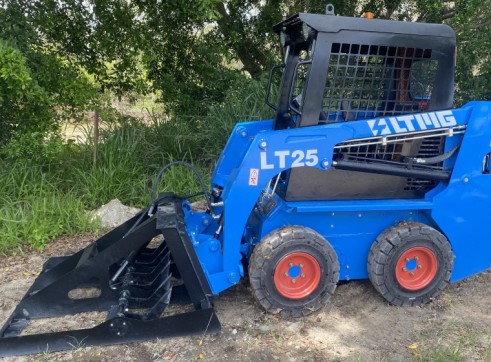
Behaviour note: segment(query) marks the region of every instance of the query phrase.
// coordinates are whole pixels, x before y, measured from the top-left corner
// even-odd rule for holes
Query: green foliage
[[[478,0],[466,1],[456,1],[455,10],[455,16],[449,20],[449,25],[453,27],[458,37],[457,53],[456,86],[455,103],[459,106],[470,100],[491,100],[491,14],[491,1],[476,1]]]
[[[227,93],[222,104],[210,106],[207,118],[198,123],[197,130],[200,134],[202,142],[198,149],[202,149],[201,154],[205,162],[212,164],[217,159],[226,143],[233,128],[237,122],[246,121],[252,121],[272,118],[272,110],[265,104],[264,95],[266,83],[266,78],[258,81],[250,79],[246,79],[236,82]]]
[[[0,40],[0,147],[6,143],[14,134],[18,136],[30,132],[33,138],[39,139],[39,134],[51,129],[51,121],[53,114],[49,105],[49,99],[48,95],[32,76],[29,68],[26,63],[26,59],[19,50],[2,40]]]
[[[140,26],[140,15],[132,2],[123,0],[94,0],[90,1],[72,0],[57,1],[53,0],[37,0],[26,2],[19,2],[15,0],[7,0],[6,13],[12,13],[14,8],[20,8],[24,16],[15,13],[14,18],[24,27],[37,35],[22,40],[28,44],[36,44],[37,48],[48,49],[51,54],[55,53],[70,61],[75,66],[82,67],[93,76],[96,83],[104,90],[110,90],[119,95],[131,90],[143,92],[147,86],[139,62],[139,57],[142,40],[142,34]],[[23,29],[19,29],[10,36],[18,38]]]
[[[46,141],[56,139],[59,120],[69,118],[76,119],[81,117],[84,111],[100,104],[95,87],[86,76],[66,61],[64,61],[55,54],[30,49],[23,53],[11,43],[0,39],[0,157],[15,157],[37,158],[46,156],[43,152],[49,149],[43,146]]]
[[[92,162],[93,144],[89,141],[85,144],[65,144],[55,139],[43,145],[45,149],[40,151],[45,157],[9,158],[0,163],[0,253],[12,252],[27,244],[40,249],[50,240],[60,235],[70,235],[95,229],[95,225],[89,222],[84,210],[94,209],[114,198],[119,198],[124,204],[141,207],[148,205],[155,176],[163,165],[175,160],[184,160],[198,167],[208,184],[210,174],[215,162],[227,139],[236,119],[246,121],[264,118],[270,111],[264,107],[263,96],[264,82],[249,79],[237,83],[225,97],[226,101],[223,105],[210,107],[207,117],[196,117],[192,119],[157,117],[145,122],[126,117],[120,117],[119,121],[104,125],[98,150],[98,161],[95,167]],[[158,192],[171,191],[184,196],[201,191],[195,175],[187,167],[175,166],[165,172],[158,186]]]
[[[35,130],[37,131],[14,132],[8,143],[1,149],[0,154],[4,159],[18,159],[30,163],[48,163],[57,158],[59,150],[63,143],[57,133],[46,134],[46,130]]]
[[[102,101],[99,96],[97,87],[91,79],[75,65],[53,53],[44,51],[31,51],[27,53],[27,59],[31,70],[35,75],[37,83],[49,94],[49,102],[52,107],[56,107],[57,113],[55,121],[70,119],[79,120],[83,118],[85,111],[94,109],[102,106]]]
[[[178,3],[153,0],[143,2],[138,2],[138,10],[145,15],[145,20],[142,24],[146,44],[152,45],[143,49],[143,61],[148,71],[148,76],[154,87],[160,91],[162,100],[175,115],[205,115],[210,106],[223,104],[226,95],[237,81],[249,78],[257,80],[261,79],[273,63],[278,62],[279,51],[277,37],[272,31],[272,25],[282,20],[285,16],[293,14],[298,11],[310,11],[325,12],[326,1],[284,1],[232,0],[228,1],[206,0],[196,0]],[[355,12],[357,1],[335,1],[336,5],[342,13],[349,14]]]
[[[220,105],[228,92],[238,79],[260,79],[273,63],[279,61],[278,36],[272,32],[272,25],[297,12],[324,13],[327,2],[323,0],[208,0],[172,1],[151,0],[139,1],[113,0],[38,0],[26,2],[7,0],[0,10],[0,21],[5,25],[0,31],[0,36],[15,43],[28,60],[27,64],[33,72],[50,76],[35,78],[51,95],[57,81],[49,61],[40,61],[47,66],[37,67],[36,56],[62,60],[61,75],[63,79],[77,79],[62,74],[72,72],[79,75],[86,71],[102,91],[109,90],[119,96],[132,92],[140,94],[151,89],[158,92],[168,112],[174,115],[204,116],[211,106]],[[489,79],[488,42],[490,38],[488,29],[489,1],[411,0],[332,0],[337,15],[360,16],[366,11],[374,12],[377,18],[397,19],[409,21],[448,22],[455,27],[459,36],[459,46],[465,52],[457,73],[459,103],[471,97],[488,97],[485,87]],[[52,101],[64,105],[81,104],[91,96],[74,98],[61,91]],[[72,95],[83,94],[84,86],[74,86],[62,81],[58,85]]]
[[[86,43],[90,38],[90,28],[81,20],[88,21],[89,12],[81,10],[86,6],[78,1],[69,1],[75,11],[72,13],[70,7],[58,7],[58,3],[50,0],[22,2],[15,0],[2,2],[0,9],[0,82],[0,149],[0,158],[11,157],[38,157],[46,138],[52,138],[56,133],[61,119],[81,119],[85,111],[102,108],[99,92],[101,87],[120,89],[115,84],[124,84],[130,89],[136,80],[132,78],[132,84],[115,70],[120,66],[113,61],[116,57],[110,57],[111,63],[94,49],[95,44]],[[95,72],[101,62],[107,65],[105,72]],[[131,70],[138,61],[135,54],[129,54],[136,60],[131,64],[124,64]],[[111,47],[119,42],[113,40]],[[109,47],[107,40],[103,47]],[[88,53],[87,46],[92,50]]]

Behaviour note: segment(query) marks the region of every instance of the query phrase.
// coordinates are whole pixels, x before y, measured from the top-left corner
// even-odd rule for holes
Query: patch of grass
[[[141,207],[147,206],[151,198],[151,190],[155,176],[164,164],[177,160],[183,160],[196,165],[206,175],[210,170],[198,159],[195,163],[192,150],[195,145],[194,137],[188,134],[187,126],[180,126],[173,122],[162,122],[159,118],[149,123],[133,119],[124,119],[117,127],[109,128],[104,134],[98,148],[98,158],[96,167],[93,167],[91,158],[87,156],[81,164],[67,171],[71,178],[71,189],[84,203],[87,207],[93,209],[114,198],[120,199],[124,204]],[[196,177],[189,170],[182,167],[172,167],[166,172],[161,180],[159,191],[170,191],[184,195],[198,190]],[[81,147],[91,148],[90,144]]]
[[[65,194],[58,191],[54,180],[38,169],[26,167],[23,169],[19,166],[12,168],[7,178],[2,176],[0,186],[0,254],[16,251],[21,251],[21,247],[25,243],[36,249],[41,249],[51,240],[62,235],[71,235],[83,232],[94,231],[99,228],[91,222],[85,211],[83,203],[72,194]]]
[[[23,245],[28,245],[41,250],[47,242],[61,235],[73,235],[80,232],[94,231],[98,227],[87,219],[86,210],[94,209],[115,198],[120,199],[124,204],[141,207],[148,205],[151,199],[152,186],[158,170],[165,164],[174,160],[184,159],[190,163],[194,162],[192,150],[193,145],[188,139],[179,137],[178,132],[182,132],[181,127],[170,124],[158,123],[144,124],[136,120],[125,119],[119,126],[108,130],[103,136],[98,148],[98,159],[95,168],[92,162],[92,147],[90,143],[79,145],[64,145],[54,159],[41,163],[30,160],[12,160],[0,161],[0,254],[20,252]],[[159,184],[158,192],[171,191],[184,196],[201,191],[195,175],[188,169],[181,166],[169,168],[164,174]],[[208,184],[210,169],[196,160],[197,166],[205,176],[205,182]]]
[[[487,361],[491,360],[491,335],[488,335],[488,336],[484,345],[482,348],[482,359],[483,361]]]
[[[415,352],[415,361],[438,361],[445,362],[450,361],[475,360],[476,358],[482,360],[488,360],[486,353],[490,350],[482,347],[482,334],[474,329],[473,325],[458,321],[452,321],[442,325],[423,331],[422,336],[422,340],[420,344],[421,348]]]
[[[425,361],[438,362],[456,362],[464,360],[462,352],[458,347],[452,348],[454,347],[445,347],[443,348],[437,348],[427,351],[420,356],[418,356],[416,360],[421,362]]]

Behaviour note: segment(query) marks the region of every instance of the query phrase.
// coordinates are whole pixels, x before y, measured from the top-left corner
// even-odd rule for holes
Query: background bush
[[[26,63],[26,59],[20,51],[5,41],[0,39],[0,148],[6,144],[12,138],[19,140],[26,137],[30,137],[30,143],[39,145],[46,133],[52,130],[54,115],[51,105],[49,101],[49,96],[33,77]],[[11,149],[7,148],[2,150],[3,153],[16,152],[16,148],[14,145]]]
[[[182,160],[194,164],[208,181],[216,161],[236,121],[244,121],[265,119],[271,116],[269,109],[264,105],[264,82],[247,79],[236,83],[233,91],[226,93],[224,104],[210,106],[206,116],[177,116],[170,118],[162,114],[151,114],[144,120],[121,115],[116,112],[105,112],[100,142],[98,146],[98,159],[95,168],[92,160],[93,146],[90,127],[86,129],[87,137],[83,144],[64,143],[60,137],[51,137],[38,144],[41,149],[29,151],[22,144],[22,137],[5,147],[11,157],[0,159],[0,253],[20,252],[25,245],[40,249],[57,236],[98,230],[98,226],[89,220],[86,210],[92,210],[115,198],[120,199],[124,204],[139,207],[146,207],[151,200],[151,190],[156,174],[164,164],[177,160]],[[186,168],[177,165],[166,172],[159,186],[159,192],[170,191],[183,195],[193,194],[200,191],[196,176]],[[24,144],[29,148],[30,140],[26,139]]]

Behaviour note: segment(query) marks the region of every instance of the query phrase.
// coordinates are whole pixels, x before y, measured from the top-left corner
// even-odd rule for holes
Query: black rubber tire
[[[339,277],[339,263],[335,251],[326,239],[312,229],[300,226],[289,226],[274,231],[264,237],[254,250],[250,259],[249,268],[249,279],[255,298],[266,311],[285,317],[299,317],[311,314],[319,310],[328,302],[336,287]],[[274,282],[274,274],[276,266],[281,259],[292,253],[306,253],[315,258],[320,267],[320,280],[316,288],[308,295],[300,299],[289,299],[278,292]]]
[[[377,291],[391,304],[399,306],[415,306],[425,304],[438,296],[449,283],[453,266],[454,256],[449,242],[440,232],[422,223],[410,222],[403,222],[387,229],[379,235],[370,250],[367,267],[370,280]],[[396,264],[403,253],[414,247],[428,248],[436,258],[437,264],[435,276],[429,281],[427,285],[417,290],[409,290],[403,287],[396,278]]]

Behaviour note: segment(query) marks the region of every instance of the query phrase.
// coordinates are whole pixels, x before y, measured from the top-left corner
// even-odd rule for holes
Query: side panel
[[[455,255],[454,271],[451,280],[455,281],[484,270],[491,268],[491,238],[488,232],[489,215],[491,215],[491,174],[483,173],[483,160],[491,150],[491,102],[474,102],[468,105],[473,106],[469,117],[467,130],[460,148],[451,179],[447,188],[434,197],[434,207],[432,216],[450,241]]]
[[[222,152],[212,177],[212,185],[216,185],[224,187],[230,175],[234,168],[238,167],[256,134],[262,131],[268,131],[272,129],[273,125],[273,120],[268,120],[266,121],[262,121],[238,123],[234,128],[225,147]]]

